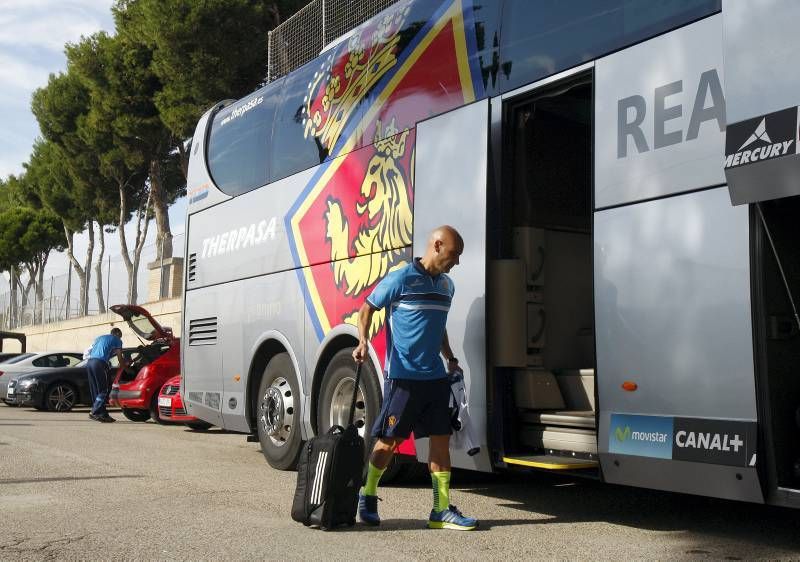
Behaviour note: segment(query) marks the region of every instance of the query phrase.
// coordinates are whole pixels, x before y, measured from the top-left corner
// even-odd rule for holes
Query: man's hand
[[[457,373],[463,374],[463,369],[459,365],[458,360],[454,358],[455,359],[448,360],[447,365],[447,370],[448,374],[452,374]]]
[[[355,348],[352,355],[357,364],[363,363],[366,358],[368,353],[367,346],[367,342],[361,342]]]

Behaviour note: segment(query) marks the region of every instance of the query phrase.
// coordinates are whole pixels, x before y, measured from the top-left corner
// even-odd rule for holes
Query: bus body
[[[800,18],[800,6],[790,0],[763,3],[728,1],[554,3],[536,0],[401,0],[309,63],[241,100],[216,104],[198,123],[190,158],[182,353],[184,396],[190,414],[226,429],[257,436],[272,467],[294,467],[302,441],[345,421],[353,386],[356,311],[381,278],[423,252],[428,232],[438,224],[453,224],[466,240],[461,264],[451,272],[457,290],[447,324],[450,342],[464,369],[472,427],[481,451],[473,457],[453,447],[453,465],[483,471],[528,467],[589,475],[609,482],[749,501],[797,505],[800,478],[794,466],[800,449],[795,414],[800,398],[798,331],[790,303],[800,275],[800,248],[789,227],[799,193],[798,121],[793,22]],[[362,431],[368,430],[381,405],[385,346],[384,314],[375,314],[370,352],[355,411]],[[426,439],[406,441],[400,452],[427,460]]]

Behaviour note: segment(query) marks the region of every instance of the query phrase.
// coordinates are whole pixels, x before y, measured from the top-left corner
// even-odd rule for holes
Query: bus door
[[[594,268],[600,461],[604,480],[615,483],[763,503],[759,469],[758,416],[753,355],[748,209],[731,205],[721,164],[725,141],[726,78],[723,67],[722,15],[718,14],[600,59],[595,62]]]
[[[496,465],[579,472],[597,476],[597,448],[593,298],[592,293],[592,68],[590,64],[504,95],[496,120],[501,125],[493,129],[493,160],[499,170],[496,189],[490,191],[489,282],[489,312],[491,383],[490,401],[493,452]]]
[[[430,231],[441,224],[450,224],[461,233],[466,247],[459,263],[450,273],[457,290],[449,313],[447,329],[450,345],[464,370],[468,401],[469,417],[468,423],[451,442],[452,464],[457,467],[486,471],[491,469],[486,444],[486,357],[485,352],[486,330],[486,196],[488,145],[489,101],[484,99],[422,122],[417,127],[414,204],[413,247],[415,256],[423,256]],[[428,457],[428,439],[416,440],[417,458],[424,463]]]
[[[728,104],[724,167],[731,202],[736,210],[750,214],[753,314],[760,445],[759,456],[768,502],[794,507],[800,507],[800,350],[800,241],[797,235],[797,221],[800,214],[800,112],[796,73],[786,71],[794,66],[793,54],[796,50],[796,22],[800,15],[800,5],[786,1],[768,6],[748,7],[730,1],[723,12],[726,91]],[[757,45],[744,45],[744,41],[755,34],[762,38]]]

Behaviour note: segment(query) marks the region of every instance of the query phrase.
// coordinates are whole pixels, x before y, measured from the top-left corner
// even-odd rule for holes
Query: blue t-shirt
[[[430,380],[447,377],[447,373],[440,354],[448,314],[454,292],[452,280],[444,273],[434,277],[428,274],[416,258],[408,266],[390,273],[378,284],[366,300],[375,309],[387,308],[386,330],[387,340],[386,375],[392,379]]]
[[[115,350],[123,348],[123,343],[121,339],[111,334],[96,337],[89,354],[89,358],[101,359],[106,362],[108,362]]]

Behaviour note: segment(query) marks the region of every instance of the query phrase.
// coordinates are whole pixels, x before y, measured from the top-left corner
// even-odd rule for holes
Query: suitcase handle
[[[360,379],[361,373],[362,363],[357,363],[357,364],[353,395],[350,410],[349,412],[348,425],[352,425],[353,421],[357,395],[359,388]]]

